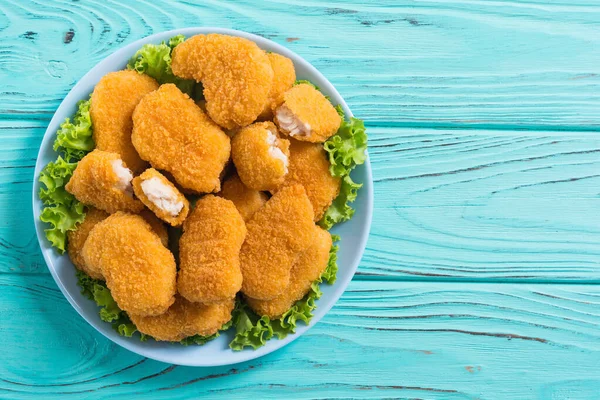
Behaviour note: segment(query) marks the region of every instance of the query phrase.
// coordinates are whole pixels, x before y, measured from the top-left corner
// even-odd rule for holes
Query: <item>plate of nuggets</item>
[[[351,280],[366,245],[372,214],[372,183],[364,122],[354,117],[336,89],[312,65],[283,46],[256,35],[220,28],[187,28],[153,35],[120,49],[94,67],[72,89],[57,110],[43,138],[36,164],[33,203],[38,241],[49,270],[68,301],[87,322],[112,341],[140,355],[168,363],[195,366],[231,365],[267,354],[298,338],[329,311]]]

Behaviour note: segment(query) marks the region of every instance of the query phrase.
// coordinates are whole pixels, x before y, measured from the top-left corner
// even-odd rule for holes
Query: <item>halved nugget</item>
[[[296,79],[295,69],[292,61],[286,57],[276,53],[268,53],[267,55],[274,73],[273,84],[272,84],[268,102],[259,118],[264,120],[273,118],[272,104],[286,91],[292,87]]]
[[[132,173],[127,167],[118,154],[99,150],[94,150],[85,156],[78,164],[71,178],[65,187],[68,192],[74,195],[77,200],[87,205],[93,206],[109,213],[120,211],[125,211],[137,213],[143,209],[143,205],[139,200],[134,199],[131,184],[133,177]]]
[[[317,280],[326,268],[328,264],[329,254],[332,244],[332,239],[330,233],[320,228],[314,227],[314,235],[311,239],[311,245],[298,258],[295,262],[291,270],[291,275],[289,284],[281,294],[273,299],[269,300],[258,300],[247,297],[247,301],[251,308],[259,315],[265,315],[272,319],[278,318],[292,307],[295,302],[303,298],[309,291],[312,283]]]
[[[331,136],[336,133],[339,128],[342,121],[340,116],[332,105],[322,93],[309,84],[299,84],[286,91],[275,104],[273,108],[275,116],[274,121],[283,133],[298,140],[319,143],[325,142]]]
[[[268,196],[263,192],[252,189],[249,188],[242,183],[238,175],[234,175],[223,182],[222,189],[220,196],[233,202],[242,217],[244,221],[248,221],[256,211],[262,207],[268,201]]]
[[[84,272],[94,279],[104,280],[101,270],[92,268],[86,264],[81,253],[81,251],[90,232],[95,225],[109,217],[109,214],[104,211],[97,209],[93,207],[89,207],[86,213],[84,221],[78,225],[76,229],[67,233],[68,240],[67,247],[68,254],[72,262],[76,268]]]
[[[152,336],[155,340],[162,341],[180,341],[187,337],[196,335],[209,336],[215,333],[226,323],[231,319],[231,313],[234,307],[234,300],[228,300],[222,303],[209,304],[193,303],[180,296],[176,296],[175,303],[163,314],[155,316],[141,316],[133,314],[129,314],[130,318],[140,332]]]
[[[178,292],[190,302],[213,303],[233,299],[240,288],[242,283],[242,275],[240,269],[239,252],[246,235],[246,229],[244,221],[232,202],[223,198],[210,195],[206,195],[198,201],[183,226],[183,234],[179,241],[179,251],[180,267],[177,283]]]
[[[329,170],[330,164],[326,153],[321,144],[302,142],[290,139],[290,160],[289,171],[285,178],[284,185],[300,184],[304,187],[313,207],[314,213],[314,220],[319,221],[325,212],[339,193],[342,180],[338,177],[333,177]]]
[[[138,105],[133,114],[134,127],[132,137],[132,142],[142,159],[149,161],[154,168],[170,172],[179,185],[185,188],[201,193],[219,192],[220,188],[220,176],[230,156],[230,139],[189,97],[172,84],[162,84],[159,89],[145,96]]]
[[[268,103],[273,80],[273,70],[266,53],[253,42],[247,39],[219,34],[209,34],[192,36],[176,47],[173,51],[171,68],[176,76],[186,79],[193,79],[203,84],[208,115],[218,124],[224,128],[231,129],[248,125],[255,121]]]
[[[176,286],[176,266],[174,256],[161,242],[159,237],[141,216],[121,212],[117,212],[95,226],[90,232],[82,250],[82,255],[86,264],[95,269],[101,271],[106,280],[106,284],[119,307],[129,313],[139,315],[156,315],[164,313],[173,304]]]
[[[140,158],[131,141],[131,135],[133,126],[132,115],[135,108],[143,96],[155,90],[159,87],[158,83],[147,75],[131,70],[122,70],[104,75],[95,87],[91,97],[90,115],[93,125],[93,137],[97,149],[117,153],[134,173],[140,173],[148,164]]]
[[[282,184],[288,171],[289,147],[289,141],[278,137],[277,127],[271,122],[258,122],[242,129],[232,138],[232,159],[241,180],[247,187],[257,190],[272,190]]]
[[[189,202],[181,192],[163,175],[155,169],[151,168],[145,171],[139,176],[135,177],[132,182],[135,195],[158,217],[172,226],[177,226],[181,225],[187,216],[189,211]]]
[[[311,244],[311,237],[314,233],[314,227],[312,207],[304,189],[300,184],[281,188],[262,208],[260,208],[247,223],[247,235],[240,252],[240,264],[243,277],[242,292],[249,297],[262,300],[270,300],[280,295],[290,283],[290,271],[297,256]]]

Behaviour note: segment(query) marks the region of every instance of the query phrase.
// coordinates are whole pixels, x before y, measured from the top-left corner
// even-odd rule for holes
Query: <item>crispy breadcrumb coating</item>
[[[65,187],[68,192],[74,195],[77,200],[83,203],[111,213],[122,211],[137,213],[143,209],[143,204],[138,200],[133,198],[133,192],[131,186],[132,175],[120,158],[118,154],[98,150],[94,150],[86,155],[78,164],[71,178]]]
[[[187,337],[196,335],[209,336],[215,333],[226,323],[231,319],[231,313],[235,304],[233,298],[221,303],[209,304],[193,303],[180,296],[176,296],[175,302],[165,313],[155,316],[141,316],[133,314],[129,314],[130,318],[140,332],[152,336],[155,340],[162,341],[180,341]]]
[[[179,250],[180,266],[177,285],[179,293],[189,301],[207,303],[221,302],[225,300],[234,298],[242,283],[242,275],[240,269],[239,252],[246,235],[246,229],[244,221],[234,205],[231,201],[211,195],[206,195],[198,201],[183,226],[183,234],[179,242]]]
[[[293,85],[296,80],[296,75],[293,63],[290,59],[282,55],[275,53],[268,53],[267,56],[271,64],[274,74],[273,82],[268,102],[259,117],[259,119],[266,120],[273,118],[272,106],[281,95],[293,86]]]
[[[132,137],[133,144],[142,158],[149,161],[154,168],[170,172],[178,183],[185,188],[201,193],[219,192],[220,188],[220,175],[230,157],[230,139],[221,129],[208,118],[189,96],[183,93],[174,84],[162,84],[158,90],[149,94],[142,99],[135,110],[133,116],[134,125]]]
[[[67,236],[68,236],[67,247],[68,254],[72,262],[76,268],[84,272],[94,279],[104,280],[101,270],[92,268],[86,264],[81,253],[81,251],[90,232],[95,225],[107,218],[110,215],[104,211],[97,209],[93,207],[89,207],[86,213],[84,221],[77,226],[76,230],[68,231]]]
[[[135,195],[158,217],[172,226],[177,226],[181,225],[187,216],[189,211],[189,202],[181,192],[163,175],[155,169],[151,168],[145,171],[139,176],[134,178],[132,182]]]
[[[313,207],[314,213],[314,220],[319,221],[325,212],[339,193],[342,180],[338,177],[333,177],[329,170],[330,164],[326,153],[321,144],[302,142],[290,139],[290,160],[289,171],[285,178],[283,185],[284,186],[296,183],[300,184],[304,187]]]
[[[257,190],[273,190],[282,184],[288,171],[289,147],[289,140],[278,138],[278,130],[272,122],[258,122],[241,129],[232,140],[232,159],[241,180],[247,187]]]
[[[225,181],[224,180],[220,194],[224,198],[233,202],[242,217],[244,221],[248,221],[256,211],[262,207],[267,202],[268,197],[265,193],[251,189],[245,186],[237,175],[233,175]]]
[[[209,34],[192,36],[175,48],[172,57],[172,70],[176,76],[186,79],[193,79],[203,84],[208,115],[218,124],[224,128],[229,129],[248,125],[255,121],[268,103],[273,80],[273,70],[266,54],[253,42],[247,39],[219,34]]]
[[[154,232],[158,235],[162,243],[166,247],[168,247],[169,239],[168,231],[165,225],[154,213],[147,209],[143,209],[139,214],[152,228]]]
[[[83,257],[87,265],[102,272],[112,296],[120,308],[131,314],[142,315],[157,315],[163,313],[173,304],[176,286],[176,264],[172,254],[162,243],[159,237],[145,220],[138,215],[117,212],[95,226],[90,232],[82,250]]]
[[[97,149],[117,153],[134,173],[139,173],[148,165],[141,159],[131,142],[131,135],[133,126],[132,119],[132,113],[142,97],[158,88],[158,83],[147,75],[131,70],[122,70],[104,75],[95,87],[91,99],[90,114],[93,125],[93,138]]]
[[[293,185],[281,189],[261,208],[256,212],[246,225],[248,233],[240,253],[240,263],[243,276],[242,292],[247,296],[262,300],[268,300],[279,296],[288,285],[290,280],[290,271],[297,256],[311,244],[311,237],[314,233],[313,213],[312,207],[303,187],[299,185]]]
[[[322,93],[309,84],[299,84],[286,91],[273,106],[275,117],[274,121],[283,133],[298,140],[319,143],[325,142],[331,136],[336,133],[339,128],[342,121],[340,116],[332,105]]]
[[[329,254],[332,243],[331,235],[327,231],[315,226],[310,247],[301,254],[295,262],[291,270],[291,275],[289,284],[280,296],[270,300],[258,300],[247,297],[247,302],[254,311],[261,316],[265,315],[272,319],[278,318],[284,313],[292,307],[295,302],[303,298],[309,291],[312,283],[319,278],[328,265]]]

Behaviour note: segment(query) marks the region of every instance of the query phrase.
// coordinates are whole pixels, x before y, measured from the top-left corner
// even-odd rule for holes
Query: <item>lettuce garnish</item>
[[[302,321],[308,325],[313,317],[313,311],[316,307],[316,300],[320,298],[322,294],[319,286],[322,281],[332,285],[335,281],[338,268],[337,263],[337,257],[338,245],[333,245],[331,249],[327,267],[318,280],[313,283],[309,292],[304,298],[298,301],[285,313],[278,319],[271,320],[268,316],[259,316],[250,309],[243,301],[238,299],[232,320],[236,330],[236,334],[229,346],[233,350],[238,351],[248,347],[256,349],[266,344],[266,342],[275,336],[279,339],[284,339],[287,335],[295,333],[298,321]],[[339,241],[339,236],[332,235],[333,241]]]
[[[153,78],[160,84],[169,83],[173,83],[183,92],[190,96],[194,96],[195,81],[182,79],[175,76],[172,71],[171,66],[172,59],[171,55],[174,48],[185,40],[185,36],[180,34],[169,39],[168,43],[162,42],[158,45],[150,44],[145,45],[135,53],[128,63],[128,69],[136,70],[140,74],[145,74]]]
[[[39,192],[39,196],[45,206],[40,215],[40,220],[51,225],[45,232],[46,237],[60,253],[65,253],[67,232],[73,229],[85,219],[85,207],[64,189],[75,169],[78,161],[94,148],[91,119],[89,114],[90,100],[78,101],[78,109],[71,121],[68,117],[60,126],[53,147],[60,154],[56,161],[48,163],[41,172],[39,179],[41,186]]]

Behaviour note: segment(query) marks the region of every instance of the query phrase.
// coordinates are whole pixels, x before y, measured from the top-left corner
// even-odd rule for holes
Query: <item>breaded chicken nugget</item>
[[[240,126],[245,126],[255,121],[268,102],[273,80],[273,70],[266,54],[253,42],[243,38],[217,34],[192,36],[174,49],[172,57],[172,70],[176,76],[186,79],[193,79],[203,84],[208,115],[218,124],[226,129],[230,129]]]
[[[172,226],[177,226],[181,225],[187,216],[189,211],[189,202],[185,197],[168,179],[155,169],[151,168],[145,171],[139,176],[134,178],[132,182],[134,191],[137,197],[158,217]]]
[[[332,245],[332,239],[330,234],[321,228],[315,227],[310,247],[301,254],[293,265],[289,284],[282,294],[275,298],[270,300],[258,300],[247,297],[247,301],[251,308],[259,315],[265,315],[272,319],[278,318],[284,313],[290,309],[295,302],[303,298],[308,292],[312,283],[319,278],[328,265],[329,255],[330,249]]]
[[[67,249],[69,257],[76,268],[84,272],[94,279],[104,280],[101,270],[92,268],[86,264],[81,253],[81,251],[90,232],[95,225],[107,218],[108,218],[109,214],[93,207],[89,207],[86,213],[84,221],[78,225],[76,230],[68,231],[68,236]]]
[[[273,108],[275,116],[275,122],[282,132],[298,140],[312,142],[324,142],[338,130],[342,121],[340,116],[330,102],[326,99],[324,95],[309,84],[299,84],[286,91],[275,104]]]
[[[258,122],[241,129],[232,140],[232,159],[241,180],[247,187],[257,190],[272,190],[282,184],[288,171],[289,141],[278,137],[278,130],[272,122]]]
[[[267,202],[268,197],[265,193],[251,189],[245,186],[237,175],[233,175],[225,181],[223,183],[220,195],[224,198],[233,202],[242,217],[244,221],[248,221],[256,211],[262,207]]]
[[[288,285],[290,280],[290,271],[297,256],[311,244],[311,237],[314,233],[313,213],[312,207],[303,187],[300,184],[281,188],[262,208],[260,208],[247,223],[247,236],[240,253],[240,263],[243,277],[242,292],[247,296],[262,300],[269,300],[279,296]]]
[[[259,117],[261,120],[272,119],[273,115],[272,107],[274,102],[285,92],[292,87],[296,79],[295,69],[292,61],[288,58],[279,54],[273,53],[268,53],[267,56],[271,64],[274,74],[273,82],[268,102]]]
[[[95,87],[91,99],[90,114],[93,125],[93,137],[97,149],[117,153],[134,173],[140,173],[148,164],[140,158],[131,141],[131,135],[133,126],[132,119],[132,113],[142,97],[158,88],[158,83],[147,75],[131,70],[122,70],[104,75]]]
[[[147,209],[143,209],[139,214],[152,228],[153,231],[158,235],[160,239],[162,244],[166,247],[168,247],[169,239],[168,231],[165,225],[154,213]]]
[[[95,226],[90,232],[82,250],[83,259],[90,268],[101,270],[113,297],[121,309],[129,313],[139,315],[157,315],[163,313],[173,304],[176,286],[176,264],[172,253],[162,244],[160,239],[145,220],[138,215],[117,212]]]
[[[150,335],[156,340],[161,341],[180,341],[187,337],[197,335],[208,336],[214,334],[226,323],[231,319],[231,313],[234,307],[234,300],[228,300],[222,303],[218,303],[207,305],[199,303],[193,303],[180,296],[176,296],[175,303],[163,314],[155,316],[141,316],[129,314],[130,318],[140,332]]]
[[[341,183],[341,179],[337,177],[333,177],[329,171],[330,164],[326,153],[321,144],[301,142],[291,139],[290,142],[290,160],[289,171],[285,178],[284,186],[296,183],[300,184],[304,187],[313,207],[314,213],[314,220],[319,221],[325,212],[339,194]]]
[[[143,204],[138,200],[133,198],[133,191],[131,186],[132,174],[124,162],[120,159],[118,154],[98,150],[94,150],[88,154],[80,161],[65,188],[68,192],[74,195],[77,200],[83,203],[111,213],[118,211],[127,211],[138,214],[143,208]]]
[[[149,94],[142,99],[135,110],[133,116],[134,127],[131,141],[142,158],[149,161],[154,168],[170,172],[178,183],[185,188],[201,193],[216,192],[220,191],[220,175],[230,157],[230,139],[217,125],[213,123],[189,97],[172,84],[164,84],[156,91]]]
[[[243,219],[231,201],[211,195],[206,195],[198,201],[183,226],[183,234],[179,242],[179,251],[180,267],[177,283],[178,292],[189,301],[205,303],[221,302],[234,297],[241,287],[242,279],[239,262],[239,252],[246,235],[246,228]]]

